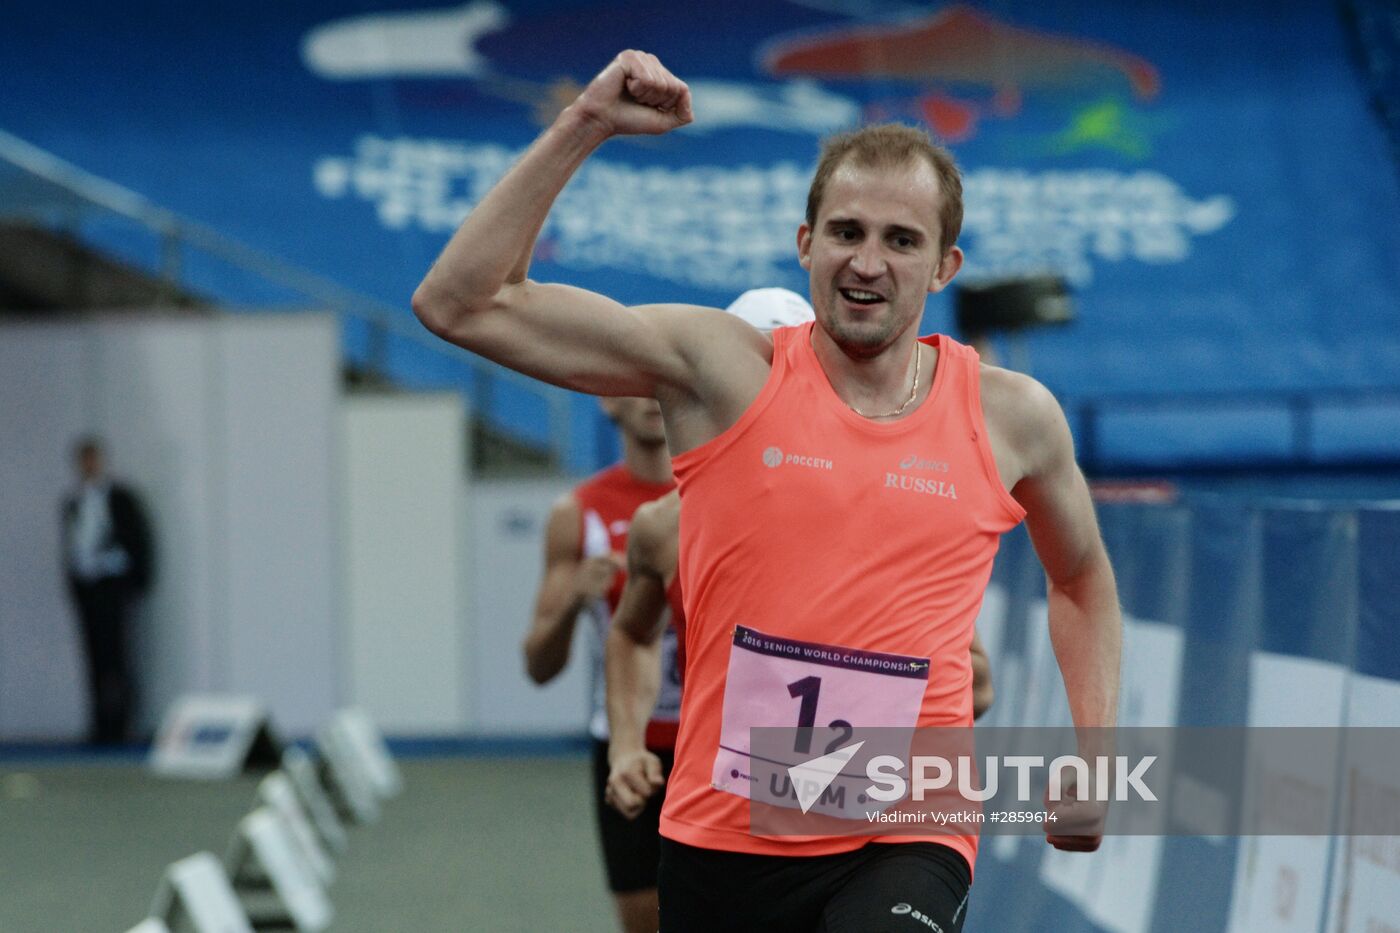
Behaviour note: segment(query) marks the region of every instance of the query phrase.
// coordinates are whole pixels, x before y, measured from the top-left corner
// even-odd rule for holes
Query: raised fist
[[[611,135],[662,134],[693,121],[689,88],[663,66],[653,54],[628,49],[621,53],[591,81],[570,108]]]

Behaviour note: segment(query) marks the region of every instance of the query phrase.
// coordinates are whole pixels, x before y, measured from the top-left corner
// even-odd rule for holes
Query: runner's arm
[[[994,693],[990,661],[978,635],[975,631],[970,651],[973,680],[972,688],[974,720],[978,719],[993,705]]]
[[[1113,572],[1100,534],[1087,484],[1075,461],[1071,434],[1062,412],[1051,394],[1033,380],[1025,379],[1024,412],[1035,440],[1027,474],[1016,486],[1013,493],[1026,510],[1026,522],[1035,549],[1046,572],[1051,640],[1064,681],[1074,724],[1079,730],[1116,726],[1120,673],[1122,622]]]
[[[664,626],[664,613],[667,606],[665,572],[659,569],[656,562],[658,548],[647,519],[644,505],[630,527],[627,555],[628,571],[626,584],[609,632],[606,651],[606,679],[609,734],[614,745],[625,747],[641,747],[644,743],[645,726],[659,694],[661,674],[661,636]]]
[[[652,56],[629,50],[612,61],[536,141],[470,213],[415,291],[412,308],[426,327],[441,338],[537,379],[592,394],[654,396],[658,384],[685,386],[691,382],[686,348],[697,346],[679,306],[627,308],[605,296],[569,286],[536,283],[526,277],[534,243],[556,197],[587,157],[610,136],[664,132],[691,121],[689,90]]]
[[[610,557],[582,559],[580,552],[582,519],[577,501],[571,495],[561,498],[551,509],[545,536],[545,564],[543,577],[537,593],[532,623],[523,644],[526,672],[535,684],[546,684],[560,673],[567,664],[576,620],[589,599],[605,593],[617,569],[616,561]]]
[[[607,796],[609,802],[627,817],[634,817],[663,783],[659,758],[645,749],[645,727],[657,700],[662,672],[661,636],[665,624],[666,578],[673,569],[661,566],[667,544],[653,525],[653,510],[644,505],[638,511],[629,530],[627,582],[608,634],[605,658],[605,679],[610,742],[608,751],[610,768]]]
[[[1031,540],[1046,572],[1050,638],[1062,676],[1078,738],[1079,756],[1087,761],[1113,754],[1119,690],[1122,624],[1113,572],[1100,535],[1088,487],[1074,459],[1072,439],[1061,409],[1046,389],[1027,377],[1017,377],[1022,390],[1018,404],[1026,469],[1012,492],[1025,509]],[[1079,787],[1062,800],[1047,800],[1048,813],[1044,827],[1047,843],[1064,851],[1091,852],[1099,849],[1106,825],[1107,805],[1091,787]]]

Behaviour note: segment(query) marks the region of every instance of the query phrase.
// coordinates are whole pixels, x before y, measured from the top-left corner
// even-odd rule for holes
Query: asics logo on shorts
[[[891,907],[891,913],[897,915],[907,915],[938,933],[943,933],[941,925],[926,915],[915,909],[909,903],[901,902]]]

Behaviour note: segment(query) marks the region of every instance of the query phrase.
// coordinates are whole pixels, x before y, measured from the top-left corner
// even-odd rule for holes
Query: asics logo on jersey
[[[898,465],[899,469],[904,470],[931,471],[945,473],[950,472],[950,466],[948,462],[930,459],[925,459],[914,454],[910,454],[902,459]]]

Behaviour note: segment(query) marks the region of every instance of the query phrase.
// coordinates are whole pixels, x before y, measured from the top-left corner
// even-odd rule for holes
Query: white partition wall
[[[77,686],[81,678],[77,630],[69,621],[66,596],[61,578],[59,518],[60,498],[67,479],[68,444],[88,425],[88,342],[83,333],[70,329],[0,327],[0,506],[0,737],[76,736],[84,729],[85,701]]]
[[[219,487],[217,413],[226,403],[209,374],[216,372],[215,353],[219,332],[212,320],[168,318],[134,321],[118,318],[98,322],[85,329],[92,410],[86,429],[98,432],[109,445],[109,469],[139,490],[156,533],[157,581],[133,634],[134,664],[141,689],[140,706],[145,726],[154,726],[161,712],[186,683],[209,684],[225,682],[214,621],[221,608],[215,598],[215,562],[220,550],[219,510],[212,506]],[[65,486],[73,482],[65,450],[58,474]]]
[[[332,319],[306,315],[223,317],[218,348],[219,395],[223,402],[216,462],[222,465],[223,581],[223,603],[227,608],[227,689],[254,695],[266,702],[278,727],[297,734],[310,734],[337,706],[339,592],[336,515],[338,478],[337,412],[341,394],[338,331]]]
[[[95,431],[108,441],[111,469],[143,494],[158,537],[158,579],[135,635],[136,665],[141,674],[143,721],[150,727],[168,702],[184,691],[246,692],[262,697],[283,729],[303,734],[328,717],[337,704],[336,431],[339,356],[335,321],[326,315],[126,315],[0,326],[0,615],[0,739],[77,737],[85,727],[86,701],[74,620],[61,581],[58,522],[59,501],[72,483],[71,444],[76,435]]]
[[[525,675],[521,645],[531,620],[533,598],[542,572],[544,528],[552,501],[571,487],[568,481],[530,482],[492,481],[474,484],[469,510],[471,561],[471,594],[470,665],[473,689],[472,731],[484,734],[584,734],[588,719],[588,635],[583,619],[577,629],[567,670],[545,687],[535,686]]]
[[[468,568],[462,518],[466,492],[466,420],[461,399],[457,394],[354,394],[341,403],[342,487],[341,495],[344,613],[346,625],[346,702],[366,710],[386,733],[404,735],[461,734],[469,725],[469,673],[466,669],[464,593]]]

